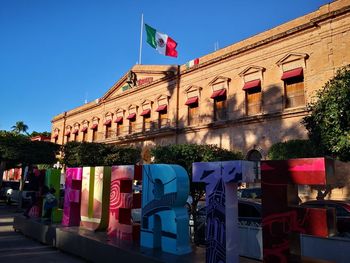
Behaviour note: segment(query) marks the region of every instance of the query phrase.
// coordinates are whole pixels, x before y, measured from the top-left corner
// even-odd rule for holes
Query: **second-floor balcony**
[[[131,137],[154,136],[158,134],[162,134],[165,132],[171,132],[176,130],[176,123],[171,121],[170,119],[163,119],[161,120],[145,122],[131,122],[127,121],[122,125],[114,126],[109,128],[103,132],[98,132],[97,135],[96,141],[121,140]]]

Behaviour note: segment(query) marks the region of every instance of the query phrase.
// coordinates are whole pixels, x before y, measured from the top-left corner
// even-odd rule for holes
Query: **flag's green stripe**
[[[155,40],[156,31],[155,29],[151,27],[146,24],[145,23],[145,27],[147,35],[147,43],[148,43],[154,48],[158,47],[157,46],[156,39]]]

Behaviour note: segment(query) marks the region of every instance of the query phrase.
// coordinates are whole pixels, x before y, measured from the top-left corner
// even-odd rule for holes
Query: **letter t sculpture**
[[[193,171],[193,182],[202,182],[206,183],[206,220],[207,224],[206,235],[206,263],[229,262],[238,263],[239,258],[238,253],[238,218],[237,183],[242,182],[253,182],[255,177],[254,166],[254,162],[244,161],[225,161],[223,162],[203,162],[193,163],[192,167]]]

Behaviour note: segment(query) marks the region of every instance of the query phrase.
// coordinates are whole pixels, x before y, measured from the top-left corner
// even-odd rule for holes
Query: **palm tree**
[[[22,133],[26,133],[28,135],[27,129],[28,131],[28,126],[22,121],[17,121],[15,125],[11,127],[12,131],[18,134]]]

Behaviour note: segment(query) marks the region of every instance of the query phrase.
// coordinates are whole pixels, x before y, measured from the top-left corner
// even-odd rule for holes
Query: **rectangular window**
[[[227,116],[227,106],[226,97],[216,97],[214,100],[214,121],[225,120],[226,120]]]
[[[93,129],[92,132],[92,140],[93,142],[97,140],[97,130]]]
[[[119,136],[123,133],[123,124],[124,123],[120,122],[118,123],[117,124],[116,135]]]
[[[261,88],[259,87],[255,87],[257,88],[253,88],[246,90],[246,114],[248,115],[252,115],[257,114],[261,112]]]
[[[82,132],[82,142],[85,142],[86,140],[86,132]]]
[[[151,119],[149,113],[148,115],[144,115],[143,118],[143,130],[144,132],[149,131],[150,131],[151,123]]]
[[[107,125],[106,124],[105,138],[111,138],[111,124]]]
[[[129,134],[134,133],[136,130],[136,120],[134,119],[129,119]]]
[[[199,123],[199,110],[198,103],[194,103],[189,105],[188,106],[188,125],[194,125]]]
[[[161,111],[163,112],[159,112],[159,116],[158,123],[159,128],[163,128],[168,126],[168,118],[167,111]]]
[[[284,80],[285,92],[285,108],[292,108],[305,105],[304,88],[304,80],[302,76],[301,77],[297,77],[289,78]]]

